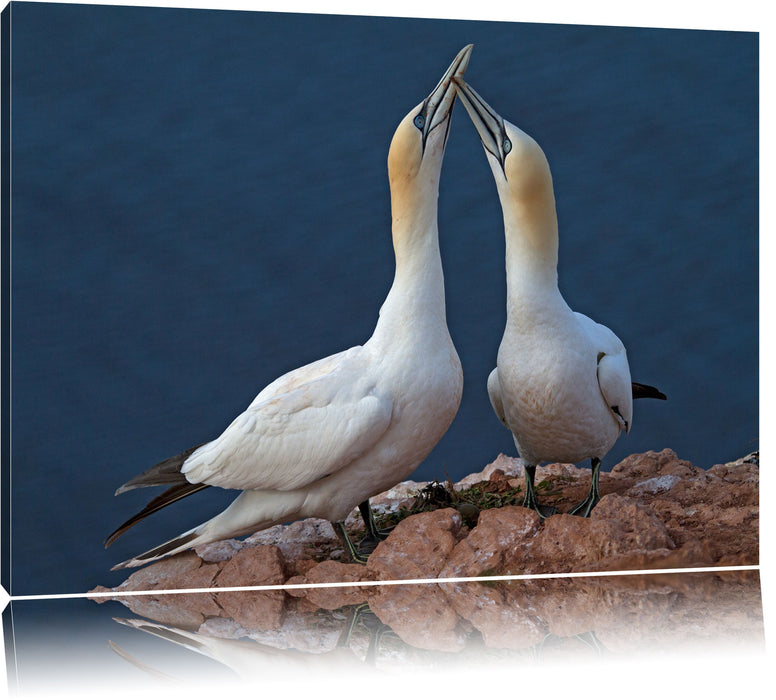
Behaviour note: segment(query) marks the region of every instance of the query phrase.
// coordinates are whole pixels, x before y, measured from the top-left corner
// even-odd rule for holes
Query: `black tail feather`
[[[161,461],[140,474],[134,477],[116,490],[115,495],[135,488],[171,484],[189,483],[181,472],[181,468],[183,464],[193,452],[206,443],[202,443],[185,451],[180,454]]]
[[[650,398],[663,400],[667,400],[667,396],[656,388],[649,385],[641,384],[636,382],[632,382],[632,397],[635,399],[646,398]]]
[[[152,500],[140,511],[120,526],[106,538],[105,543],[106,548],[122,534],[138,522],[168,505],[194,493],[209,487],[207,484],[192,484],[188,482],[181,484],[177,484],[171,487]]]
[[[182,535],[162,544],[135,557],[136,560],[141,561],[148,560],[163,556],[167,554],[180,546],[190,542],[198,537],[197,532],[190,532],[190,533]]]

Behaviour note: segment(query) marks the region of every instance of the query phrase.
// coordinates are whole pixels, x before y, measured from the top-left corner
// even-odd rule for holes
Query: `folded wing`
[[[242,490],[251,489],[291,490],[304,487],[344,467],[371,448],[382,436],[390,424],[393,407],[392,401],[382,396],[363,374],[358,359],[345,358],[328,372],[308,381],[297,384],[284,393],[276,393],[261,401],[256,401],[227,428],[219,438],[200,447],[186,460],[181,471],[189,482]]]

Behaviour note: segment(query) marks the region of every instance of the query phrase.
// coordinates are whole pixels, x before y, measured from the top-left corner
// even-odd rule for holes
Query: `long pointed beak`
[[[498,160],[503,170],[505,159],[511,148],[511,143],[507,137],[503,118],[485,102],[483,98],[461,78],[455,76],[453,79],[462,102],[479,134],[484,148]]]
[[[423,136],[423,147],[431,131],[448,120],[456,98],[457,91],[453,81],[459,78],[462,79],[469,62],[473,44],[469,44],[459,52],[437,85],[424,102],[420,115],[424,120],[421,128]]]

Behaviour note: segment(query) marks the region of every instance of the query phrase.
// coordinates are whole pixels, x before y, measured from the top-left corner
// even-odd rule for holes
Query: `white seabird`
[[[358,504],[370,537],[379,538],[367,499],[407,478],[443,436],[458,411],[462,392],[462,367],[446,324],[443,273],[438,240],[437,203],[440,175],[456,92],[452,79],[465,73],[472,45],[461,50],[431,94],[404,117],[393,136],[388,155],[393,241],[396,263],[394,282],[381,308],[375,330],[368,342],[286,373],[266,387],[218,438],[161,462],[119,488],[115,494],[140,486],[172,485],[107,538],[106,547],[132,525],[168,504],[211,485],[243,491],[225,510],[208,521],[151,550],[117,565],[114,569],[141,565],[206,543],[247,534],[284,522],[315,516],[331,521],[349,556],[356,561],[365,561],[346,533],[343,520]]]
[[[625,348],[619,338],[608,328],[570,309],[557,287],[558,227],[550,167],[542,150],[533,138],[502,118],[462,79],[455,78],[461,99],[477,130],[493,173],[503,213],[506,246],[507,320],[497,359],[497,365],[487,380],[488,393],[496,415],[511,430],[518,451],[525,464],[526,492],[523,506],[535,509],[543,518],[556,510],[538,505],[534,488],[536,465],[541,462],[576,463],[590,458],[592,466],[592,483],[587,497],[569,512],[587,517],[600,498],[598,485],[601,462],[622,431],[629,432],[632,424],[632,398],[667,398],[655,388],[632,382]]]

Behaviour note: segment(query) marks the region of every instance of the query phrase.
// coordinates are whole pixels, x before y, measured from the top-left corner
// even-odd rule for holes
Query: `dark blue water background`
[[[704,468],[758,448],[758,36],[735,33],[14,3],[12,10],[12,593],[78,592],[125,578],[108,567],[194,525],[220,510],[234,494],[211,489],[147,520],[105,552],[102,538],[154,494],[139,491],[114,499],[116,486],[161,459],[216,436],[270,380],[294,367],[367,340],[393,276],[386,155],[395,126],[431,89],[462,45],[476,44],[466,78],[500,113],[540,141],[553,169],[560,227],[560,286],[572,307],[613,328],[627,346],[634,380],[659,385],[671,400],[636,404],[632,434],[620,440],[604,462],[610,467],[629,453],[667,447]],[[441,182],[439,221],[450,327],[463,363],[466,384],[461,409],[449,432],[414,475],[418,479],[456,479],[515,449],[511,437],[492,414],[485,387],[506,319],[502,221],[494,184],[476,133],[460,105],[456,109]]]

